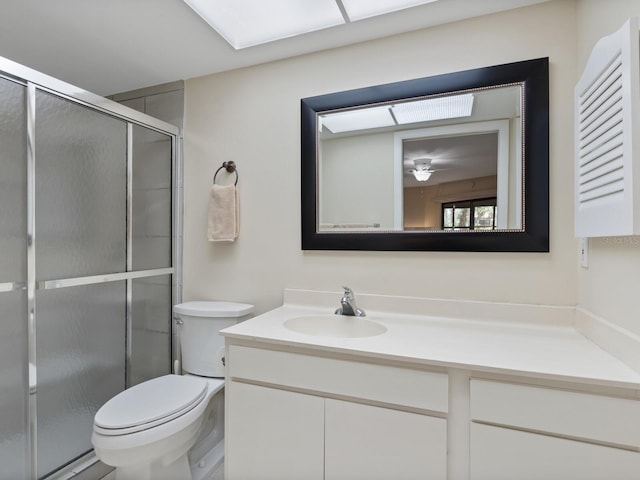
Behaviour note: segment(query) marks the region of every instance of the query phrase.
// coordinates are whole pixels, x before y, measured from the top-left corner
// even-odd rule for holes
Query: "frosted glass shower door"
[[[45,478],[68,478],[71,473],[87,479],[103,476],[106,467],[94,458],[91,437],[94,415],[109,399],[136,383],[169,373],[176,344],[172,324],[172,305],[180,300],[179,261],[181,217],[173,214],[181,211],[179,129],[160,120],[122,106],[0,57],[0,329],[0,480],[33,480]]]
[[[132,125],[132,163],[131,167],[132,215],[131,269],[138,271],[143,270],[147,271],[165,269],[172,266],[172,236],[173,186],[172,171],[173,145],[171,136],[137,125]],[[129,380],[132,385],[171,372],[172,275],[155,275],[132,280],[131,339],[131,358],[129,366]]]
[[[126,271],[127,124],[123,121],[45,92],[38,91],[36,99],[35,193],[36,213],[36,272],[38,281],[122,272]]]
[[[0,77],[0,319],[1,332],[0,339],[0,480],[9,480],[27,478],[29,461],[28,452],[28,366],[27,303],[25,286],[27,279],[26,255],[27,215],[26,110],[26,87]]]
[[[125,388],[127,281],[102,281],[102,275],[127,272],[127,122],[38,89],[36,94],[35,133],[35,260],[38,289],[36,293],[36,352],[38,372],[37,413],[37,473],[39,478],[93,449],[90,439],[94,414],[101,405]]]

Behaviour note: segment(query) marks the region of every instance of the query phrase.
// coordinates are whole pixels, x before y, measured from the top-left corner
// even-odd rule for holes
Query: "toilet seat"
[[[176,375],[166,375],[142,383],[124,391],[115,396],[99,409],[95,416],[94,423],[94,431],[100,434],[109,436],[124,435],[134,433],[164,424],[191,411],[205,399],[208,389],[207,382],[201,378]]]

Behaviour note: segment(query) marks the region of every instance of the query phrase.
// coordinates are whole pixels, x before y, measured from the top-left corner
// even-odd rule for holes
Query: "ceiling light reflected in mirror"
[[[474,95],[470,93],[468,94],[447,96],[422,100],[418,101],[400,103],[392,106],[393,114],[399,124],[405,124],[445,119],[466,117],[471,116],[472,112]]]
[[[325,116],[319,122],[320,128],[327,128],[333,133],[339,133],[374,128],[379,128],[396,125],[388,106],[383,107],[377,107],[341,112]]]
[[[431,177],[432,173],[427,169],[421,168],[417,168],[412,170],[411,171],[417,181],[422,182],[426,182]]]
[[[325,129],[334,134],[410,124],[467,117],[472,115],[474,100],[474,96],[471,92],[466,94],[445,96],[412,101],[401,102],[387,105],[369,107],[329,113],[319,116],[318,126],[320,134]]]
[[[438,0],[268,0],[183,0],[191,8],[215,30],[235,49],[241,49],[327,28],[366,18],[433,2]]]

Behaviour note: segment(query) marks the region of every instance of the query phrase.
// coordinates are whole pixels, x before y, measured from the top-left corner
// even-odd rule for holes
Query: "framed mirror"
[[[549,252],[549,114],[548,58],[540,58],[306,98],[301,100],[302,250],[457,251]]]

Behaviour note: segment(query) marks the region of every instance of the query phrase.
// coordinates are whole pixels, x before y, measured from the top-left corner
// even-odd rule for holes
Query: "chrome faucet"
[[[366,315],[365,311],[357,307],[353,291],[349,287],[343,286],[344,292],[343,296],[340,301],[341,307],[337,308],[334,314],[341,315],[361,317],[367,316]]]

